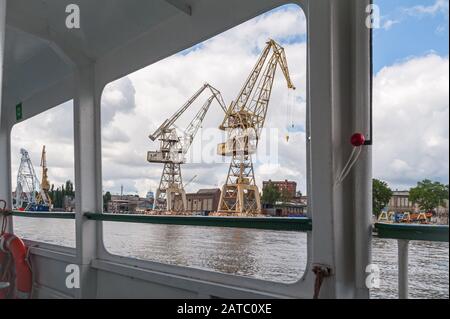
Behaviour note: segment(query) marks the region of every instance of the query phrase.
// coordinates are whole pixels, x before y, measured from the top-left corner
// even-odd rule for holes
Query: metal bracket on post
[[[330,266],[318,264],[315,264],[312,269],[312,270],[316,277],[314,287],[314,292],[313,299],[318,299],[320,293],[320,289],[324,278],[329,277],[332,275],[332,269]]]

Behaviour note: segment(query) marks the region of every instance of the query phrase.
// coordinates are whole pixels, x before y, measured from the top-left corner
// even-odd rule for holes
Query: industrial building
[[[187,193],[186,196],[187,203],[186,210],[188,212],[206,213],[207,214],[211,212],[216,211],[219,204],[221,194],[221,190],[218,188],[214,188],[210,189],[201,189],[194,193]],[[181,197],[176,195],[175,200],[175,206],[181,205]]]
[[[131,213],[129,214],[141,213],[151,209],[153,205],[153,200],[146,198],[142,198],[137,195],[112,195],[110,200],[107,205],[107,212],[110,213]]]
[[[418,209],[415,203],[411,202],[409,199],[409,191],[405,190],[404,191],[400,191],[396,190],[395,192],[394,190],[391,198],[388,204],[387,209],[388,211],[405,212],[413,212],[417,210]]]
[[[287,203],[283,203],[279,202],[274,205],[268,206],[266,205],[263,209],[262,213],[269,216],[282,217],[301,217],[299,216],[305,217],[307,210],[307,205],[302,203],[292,203],[294,202]]]
[[[409,200],[409,191],[405,190],[394,190],[391,198],[385,209],[388,212],[399,212],[403,213],[407,212],[412,213],[417,213],[421,211],[420,207],[415,203]],[[449,206],[448,200],[446,200],[444,205],[440,206],[435,209],[434,216],[431,218],[431,222],[439,224],[448,224]]]
[[[290,181],[286,180],[282,181],[275,181],[269,180],[267,181],[263,181],[263,189],[267,187],[268,185],[272,185],[276,188],[277,188],[280,193],[283,193],[287,195],[291,198],[292,198],[296,197],[297,193],[297,183],[294,181]]]

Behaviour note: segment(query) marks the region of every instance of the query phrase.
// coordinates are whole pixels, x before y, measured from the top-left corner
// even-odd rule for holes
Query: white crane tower
[[[31,206],[36,203],[36,197],[40,192],[40,183],[38,179],[31,161],[29,154],[25,149],[20,149],[21,156],[21,160],[17,176],[17,182],[15,198],[15,209],[26,210],[30,210]]]
[[[211,104],[214,99],[218,102],[224,112],[226,112],[226,107],[220,92],[210,85],[205,83],[179,110],[168,119],[166,119],[156,131],[148,137],[153,141],[160,139],[160,149],[157,151],[149,151],[147,155],[147,160],[152,163],[163,163],[164,166],[159,186],[156,192],[154,202],[154,209],[164,209],[164,202],[166,203],[165,207],[166,211],[185,210],[187,206],[186,195],[182,181],[181,166],[185,161],[185,155],[190,147],[197,132]],[[211,94],[184,131],[181,137],[177,134],[175,123],[180,117],[206,89],[210,90]],[[181,206],[175,207],[175,195],[181,196]]]

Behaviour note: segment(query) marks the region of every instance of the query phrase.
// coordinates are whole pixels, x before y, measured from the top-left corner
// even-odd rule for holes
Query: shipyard
[[[406,0],[350,0],[346,1],[222,0],[94,0],[72,3],[68,0],[0,0],[0,309],[3,299],[175,299],[180,300],[164,310],[173,314],[206,316],[276,314],[282,310],[276,299],[449,299],[449,233],[448,96],[448,0],[424,0],[410,5]],[[240,303],[238,299],[270,299],[274,303]]]
[[[237,212],[220,211],[222,192],[220,188],[201,189],[192,193],[187,193],[183,190],[198,176],[196,174],[188,183],[184,184],[182,189],[177,189],[174,196],[170,199],[162,198],[161,193],[167,190],[158,188],[156,198],[154,192],[148,191],[144,198],[138,195],[124,193],[123,185],[119,194],[112,194],[107,190],[103,195],[104,212],[114,214],[172,215],[221,216],[243,216]],[[72,182],[68,181],[55,191],[53,186],[50,191],[45,146],[43,146],[41,158],[41,178],[37,175],[27,151],[22,148],[19,169],[17,176],[17,188],[12,194],[14,208],[19,211],[52,211],[71,212],[75,211],[75,194]],[[373,222],[431,224],[448,225],[448,202],[445,186],[442,184],[442,198],[438,200],[438,206],[426,208],[413,200],[410,194],[410,190],[403,191],[386,189],[390,194],[385,200],[384,206],[373,217]],[[297,187],[297,182],[286,180],[277,181],[268,180],[262,182],[262,192],[258,193],[261,209],[251,213],[257,216],[288,217],[307,217],[307,199]],[[174,172],[170,172],[168,177],[166,168],[164,168],[160,183],[173,177]],[[54,201],[59,196],[59,205],[55,207]],[[25,188],[31,184],[34,188]],[[380,182],[376,180],[374,185]]]

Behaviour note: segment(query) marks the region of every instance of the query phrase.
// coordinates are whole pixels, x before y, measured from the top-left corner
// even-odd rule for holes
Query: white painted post
[[[0,0],[0,102],[2,99],[2,90],[3,70],[4,57],[5,45],[6,21],[6,0]],[[0,109],[0,119],[2,111],[0,107]]]
[[[364,149],[357,165],[343,183],[335,183],[336,177],[344,166],[352,150],[350,139],[355,130],[366,131],[368,127],[369,85],[369,34],[364,23],[365,1],[359,0],[336,2],[324,0],[315,0],[308,3],[308,59],[310,66],[308,96],[310,111],[310,151],[308,159],[311,183],[308,192],[311,205],[313,223],[312,242],[312,263],[331,268],[331,276],[324,279],[319,298],[368,298],[369,291],[365,284],[365,269],[370,260],[370,231],[371,173],[370,150]]]
[[[408,299],[408,267],[409,259],[408,261],[409,240],[400,239],[398,242],[398,287],[399,299]]]
[[[6,21],[6,0],[0,0],[0,124],[2,121],[2,98],[3,78],[3,69],[5,46]]]
[[[2,118],[2,122],[0,122],[0,199],[5,200],[7,204],[7,208],[12,208],[12,204],[11,197],[12,193],[11,184],[11,153],[10,132],[9,127],[6,120]],[[8,220],[8,225],[11,226],[12,219]],[[9,233],[13,228],[9,227],[8,226]]]
[[[372,263],[371,253],[372,223],[372,153],[371,146],[368,145],[363,147],[360,157],[355,165],[353,177],[354,181],[353,193],[356,194],[354,203],[355,265],[355,280],[356,290],[355,297],[366,299],[370,297],[369,289],[366,285],[366,279],[367,275],[365,271],[367,266]],[[371,76],[370,71],[370,30],[366,26],[366,7],[370,4],[370,0],[356,0],[354,6],[354,10],[355,14],[354,19],[355,28],[353,40],[360,45],[353,45],[355,71],[358,76],[354,78],[353,86],[354,94],[353,100],[354,114],[353,122],[354,133],[359,132],[371,138],[370,133],[370,80]]]
[[[3,68],[5,52],[6,17],[6,0],[0,0],[0,199],[4,199],[7,203],[7,207],[11,208],[12,203],[11,200],[11,189],[10,158],[10,131],[8,122],[4,111],[3,96],[2,87],[3,89]],[[8,226],[7,231],[12,232],[12,218],[8,217]]]
[[[85,67],[78,67],[75,87],[74,110],[75,165],[76,214],[76,242],[77,260],[80,267],[80,288],[77,295],[80,298],[96,298],[96,288],[95,271],[90,266],[91,261],[97,257],[98,228],[96,221],[89,220],[83,216],[85,212],[97,212],[101,210],[101,201],[99,193],[101,197],[100,133],[101,128],[100,121],[100,97],[96,90],[95,75],[95,68],[92,64]]]
[[[332,85],[331,72],[332,66],[330,57],[321,52],[331,52],[331,28],[324,22],[331,20],[331,9],[330,4],[324,1],[312,1],[309,5],[308,46],[309,65],[309,87],[317,90],[308,90],[310,125],[309,165],[310,173],[310,189],[308,189],[309,200],[308,205],[311,211],[313,220],[312,245],[312,262],[328,266],[334,269],[335,242],[333,225],[334,221],[333,195],[333,177],[332,120],[331,89]],[[336,281],[334,276],[324,280],[319,298],[336,298]],[[321,37],[310,36],[313,31],[317,32],[322,31]],[[311,291],[311,298],[314,292]]]

